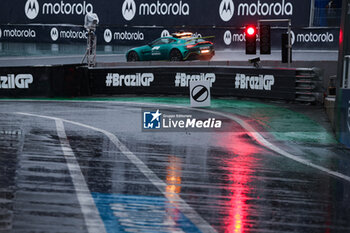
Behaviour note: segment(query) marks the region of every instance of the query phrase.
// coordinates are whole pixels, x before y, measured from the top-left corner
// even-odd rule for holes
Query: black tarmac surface
[[[278,154],[256,140],[237,122],[230,120],[226,126],[233,128],[235,132],[141,132],[141,105],[111,103],[37,102],[0,102],[0,232],[168,232],[274,232],[285,233],[289,232],[308,233],[350,232],[350,186],[349,151],[335,145],[318,148],[305,144],[293,144],[293,149],[319,153],[331,153],[330,169],[342,172],[345,178],[340,178],[321,170],[302,164]],[[288,146],[277,144],[287,151]]]

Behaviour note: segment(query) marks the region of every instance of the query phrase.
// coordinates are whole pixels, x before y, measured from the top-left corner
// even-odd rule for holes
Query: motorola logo
[[[104,32],[104,39],[106,43],[110,43],[112,40],[112,36],[113,38],[112,33],[110,29],[106,29]]]
[[[1,36],[0,37],[7,38],[36,38],[36,32],[30,28],[25,30],[24,29],[20,29],[15,28],[11,29],[6,29],[1,32]]]
[[[169,31],[167,30],[163,30],[161,34],[161,37],[169,37],[170,35]]]
[[[25,13],[27,17],[27,18],[31,19],[31,20],[36,18],[38,16],[40,8],[39,10],[39,4],[37,0],[27,0],[26,4],[25,5]]]
[[[125,20],[129,21],[133,19],[136,13],[136,5],[134,0],[125,0],[122,6],[122,14]]]
[[[224,33],[224,37],[223,40],[224,38],[224,42],[226,45],[230,45],[232,41],[232,35],[230,31],[228,30]]]
[[[296,37],[295,38],[295,33],[293,31],[289,31],[291,32],[291,44],[294,45]]]
[[[233,16],[234,12],[234,5],[233,0],[222,0],[219,9],[219,13],[222,20],[226,22],[230,20]]]
[[[93,11],[93,6],[92,4],[85,1],[84,1],[80,3],[66,3],[62,0],[59,2],[57,1],[56,3],[48,2],[41,2],[41,14],[46,15],[85,15],[88,13],[92,13]],[[27,1],[25,5],[25,14],[27,18],[32,20],[36,18],[40,12],[40,7],[38,1],[39,0],[27,0]]]
[[[183,0],[178,0],[178,2],[168,3],[160,2],[160,0],[155,1],[152,3],[140,3],[138,7],[137,6],[135,2],[135,0],[124,0],[124,2],[122,6],[122,14],[125,20],[129,21],[133,19],[138,11],[138,15],[145,16],[153,16],[157,15],[164,16],[171,16],[169,15],[178,16],[188,16],[190,13],[190,6],[188,3],[184,3]]]
[[[52,28],[50,33],[51,37],[51,38],[53,41],[57,41],[59,37],[59,33],[57,28],[53,27],[55,28]]]

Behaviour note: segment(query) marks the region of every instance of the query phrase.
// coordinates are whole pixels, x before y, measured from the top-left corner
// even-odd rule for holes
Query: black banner
[[[0,67],[0,96],[5,97],[70,97],[84,95],[88,95],[88,81],[84,79],[84,74],[82,70],[77,70],[80,68],[76,65],[65,65],[63,66],[31,67]]]
[[[91,94],[96,95],[138,94],[146,94],[159,95],[164,94],[185,95],[189,95],[189,84],[190,80],[210,80],[211,84],[211,92],[212,96],[230,97],[248,97],[291,100],[295,100],[295,87],[296,69],[259,69],[243,68],[219,67],[173,67],[147,67],[141,68],[137,67],[105,69],[100,68],[90,69],[89,71],[91,83]]]
[[[5,25],[0,27],[0,41],[23,42],[35,42],[58,43],[86,43],[87,39],[87,31],[83,27],[71,26],[48,26],[40,25],[42,26],[34,25],[30,25],[26,26],[22,25],[12,26],[14,25]]]
[[[339,29],[333,28],[292,28],[291,35],[292,49],[302,49],[315,50],[319,49],[330,50],[337,50],[339,45]],[[245,37],[243,29],[239,30],[235,30],[222,30],[217,34],[216,39],[216,43],[222,45],[226,48],[239,49],[245,49]],[[271,44],[272,48],[277,49],[281,49],[281,37],[282,33],[287,33],[287,29],[281,29],[271,28]],[[257,43],[259,48],[259,37]]]
[[[64,43],[85,43],[87,33],[83,26],[85,13],[96,12],[100,19],[100,24],[97,29],[98,44],[105,45],[117,45],[136,46],[145,44],[161,36],[181,30],[188,30],[193,32],[197,35],[208,36],[215,36],[215,44],[217,48],[244,49],[245,39],[243,27],[249,24],[256,24],[258,19],[291,19],[293,30],[293,48],[298,49],[338,49],[339,29],[335,28],[324,29],[308,28],[309,24],[311,0],[237,0],[220,0],[216,1],[188,0],[110,0],[106,1],[90,0],[20,0],[14,1],[2,0],[3,6],[0,10],[0,41]],[[275,29],[286,26],[284,23],[274,23],[271,30],[272,48],[280,49],[281,34],[287,29]]]
[[[146,44],[162,36],[167,36],[180,30],[187,30],[193,32],[195,36],[201,37],[214,36],[213,41],[216,48],[223,49],[245,49],[245,35],[243,29],[206,28],[190,27],[169,27],[165,28],[161,27],[144,28],[134,27],[98,27],[96,32],[98,45],[114,45],[137,46]],[[69,43],[86,43],[87,39],[87,31],[81,26],[49,26],[27,25],[29,26],[20,25],[16,26],[12,25],[0,25],[0,41],[23,42]],[[293,49],[317,49],[334,50],[338,49],[339,43],[339,29],[292,28],[292,39]],[[279,29],[271,28],[271,44],[273,49],[281,49],[281,34],[286,32],[288,29]]]
[[[0,96],[5,97],[68,97],[102,95],[117,95],[121,94],[136,95],[176,95],[189,96],[189,87],[190,81],[210,80],[211,94],[215,97],[245,97],[289,100],[296,100],[296,79],[301,76],[300,69],[279,69],[265,68],[261,69],[246,67],[235,67],[222,65],[204,66],[185,66],[163,65],[147,67],[130,65],[128,66],[111,68],[105,67],[89,68],[74,64],[70,65],[45,66],[41,67],[0,67]],[[302,69],[302,73],[308,76],[318,76],[313,69]]]
[[[1,0],[2,6],[7,6],[0,9],[0,24],[59,24],[82,25],[84,21],[84,15],[89,12],[97,13],[100,19],[100,24],[107,26],[129,25],[134,26],[170,26],[193,25],[242,27],[247,24],[256,23],[258,19],[292,19],[293,26],[304,27],[309,25],[311,0],[220,0],[216,1],[188,0],[102,0],[18,0]]]

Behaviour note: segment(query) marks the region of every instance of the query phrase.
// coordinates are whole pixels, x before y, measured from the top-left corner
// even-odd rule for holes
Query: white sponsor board
[[[210,90],[211,82],[208,80],[203,80],[199,81],[190,81],[190,99],[191,107],[208,107],[211,105],[211,101]]]

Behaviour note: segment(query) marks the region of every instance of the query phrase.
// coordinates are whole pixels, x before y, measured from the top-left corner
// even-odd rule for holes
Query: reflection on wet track
[[[141,132],[141,112],[139,107],[107,103],[42,103],[0,102],[0,128],[0,231],[9,232],[98,232],[87,223],[83,209],[89,207],[93,216],[93,208],[79,202],[77,194],[83,192],[84,181],[92,198],[106,232],[229,232],[236,233],[255,232],[350,232],[350,186],[349,182],[281,156],[261,145],[242,129],[232,132]],[[68,159],[64,155],[55,120],[13,113],[23,112],[59,118],[81,124],[63,123],[72,154],[79,166],[73,169],[68,167]],[[329,166],[337,170],[337,163],[346,168],[350,165],[346,150],[337,150],[329,146],[327,153],[336,153]],[[113,142],[105,132],[115,135],[119,142]],[[237,122],[231,121],[229,127],[242,128]],[[71,179],[81,171],[83,179]],[[312,149],[312,145],[300,145],[300,151],[307,147]]]

